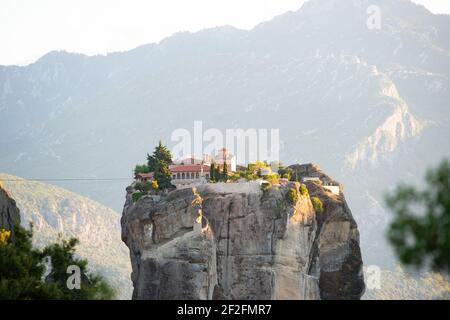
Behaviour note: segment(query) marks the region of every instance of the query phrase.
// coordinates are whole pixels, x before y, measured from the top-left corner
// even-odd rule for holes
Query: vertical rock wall
[[[0,228],[4,228],[8,230],[13,230],[13,226],[20,223],[20,212],[16,205],[16,203],[13,199],[9,197],[8,193],[0,186]]]
[[[310,194],[300,195],[298,182],[282,186],[274,186],[263,192],[257,182],[250,183],[206,184],[196,188],[203,200],[202,208],[203,216],[202,226],[194,224],[199,210],[192,203],[195,196],[192,189],[175,190],[165,195],[147,195],[133,203],[131,199],[133,188],[129,186],[122,219],[122,238],[130,249],[133,271],[134,299],[343,299],[358,299],[364,292],[361,255],[359,248],[359,236],[356,224],[342,194],[337,196],[312,183],[308,184]],[[314,211],[310,197],[318,196],[324,204],[324,211],[320,213]],[[292,187],[297,191],[298,199],[292,203],[287,194]]]

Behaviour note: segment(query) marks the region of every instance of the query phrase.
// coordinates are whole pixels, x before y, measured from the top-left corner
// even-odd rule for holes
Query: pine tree
[[[217,166],[216,165],[214,173],[215,177],[215,181],[218,182],[222,180],[222,174],[220,170],[220,168],[221,167]]]
[[[228,170],[226,161],[224,161],[222,176],[223,181],[226,182],[227,182],[228,178]]]
[[[158,146],[156,146],[154,151],[152,155],[147,155],[148,163],[148,167],[151,172],[154,172],[154,178],[158,181],[158,185],[159,189],[166,189],[172,186],[171,182],[172,178],[170,173],[169,166],[172,162],[172,156],[170,151],[165,145],[164,146],[160,140]]]
[[[162,144],[162,141],[159,141],[158,147],[157,145],[152,155],[147,155],[148,165],[149,171],[152,172],[156,171],[157,167],[160,162],[165,162],[169,166],[172,162],[172,156],[170,151],[167,147]]]
[[[42,299],[53,300],[57,299],[70,300],[112,299],[114,295],[113,290],[103,278],[88,272],[88,261],[76,257],[75,247],[78,243],[78,239],[61,240],[48,246],[41,250],[32,247],[32,229],[29,231],[17,224],[14,229],[14,240],[10,237],[0,244],[0,300],[37,300]],[[81,285],[79,289],[70,290],[67,285],[69,266],[76,266],[80,269]],[[50,262],[51,272],[44,278],[45,272],[44,260]]]
[[[166,189],[172,187],[171,181],[172,177],[169,169],[169,165],[165,162],[164,161],[160,161],[157,165],[155,170],[154,173],[154,179],[158,181],[158,185],[159,189]]]
[[[212,182],[216,182],[216,174],[215,176],[216,170],[215,164],[213,161],[210,168],[210,181]]]

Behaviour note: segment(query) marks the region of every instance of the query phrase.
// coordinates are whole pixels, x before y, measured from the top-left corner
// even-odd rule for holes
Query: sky
[[[53,50],[63,50],[91,55],[117,51],[125,51],[146,43],[158,42],[178,31],[189,31],[194,32],[204,28],[226,25],[230,25],[243,29],[250,29],[259,23],[290,10],[297,10],[303,5],[304,0],[0,0],[0,66],[13,64],[22,65],[33,62],[46,53]],[[414,0],[414,2],[421,3],[434,13],[450,13],[450,0]]]

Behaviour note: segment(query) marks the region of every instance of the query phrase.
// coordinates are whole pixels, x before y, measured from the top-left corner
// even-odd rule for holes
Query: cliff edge
[[[308,191],[301,190],[299,182],[290,182],[264,190],[258,181],[250,182],[202,184],[192,188],[178,189],[167,193],[142,196],[136,203],[132,201],[133,186],[128,187],[122,219],[122,239],[129,248],[132,265],[133,299],[328,299],[359,299],[364,292],[364,285],[358,228],[342,192],[335,194],[324,188],[316,181],[305,181]],[[311,200],[317,196],[323,204],[323,209],[315,209]],[[202,214],[199,220],[199,208]]]
[[[13,231],[13,229],[16,224],[20,224],[20,212],[16,204],[15,200],[11,198],[7,192],[3,189],[0,184],[0,228],[4,228],[7,230]]]

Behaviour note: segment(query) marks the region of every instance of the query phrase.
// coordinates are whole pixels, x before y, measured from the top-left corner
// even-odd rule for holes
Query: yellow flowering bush
[[[6,245],[11,236],[11,231],[4,229],[6,228],[1,228],[0,231],[0,245]]]

